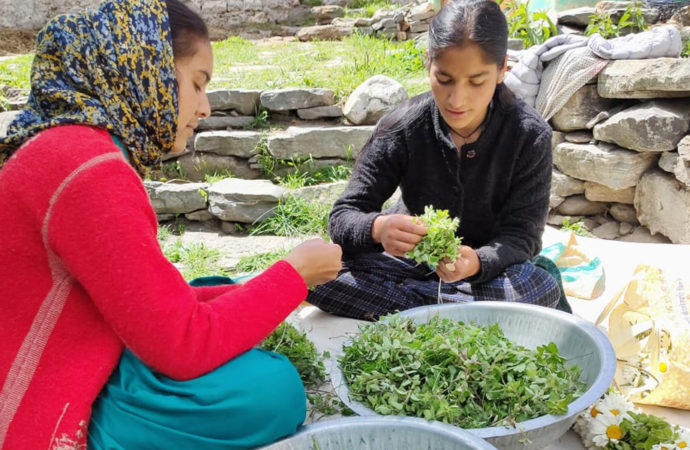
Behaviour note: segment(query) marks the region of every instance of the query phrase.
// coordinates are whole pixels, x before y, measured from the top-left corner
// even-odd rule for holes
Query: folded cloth
[[[595,34],[590,37],[587,45],[597,56],[607,59],[645,59],[665,57],[678,57],[682,49],[682,42],[680,33],[675,25],[663,25],[641,33],[631,34],[622,37],[606,40],[600,34]]]

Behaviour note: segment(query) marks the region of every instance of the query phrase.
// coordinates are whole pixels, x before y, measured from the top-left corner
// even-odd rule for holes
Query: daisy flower
[[[679,449],[686,449],[686,448],[690,449],[690,430],[683,428],[678,428],[676,431],[678,436],[674,442],[675,447]]]
[[[623,431],[620,425],[625,415],[621,414],[615,415],[607,411],[605,412],[602,411],[593,418],[589,424],[589,429],[592,436],[592,440],[598,447],[604,447],[610,443],[616,443],[623,438]]]
[[[660,444],[656,444],[651,447],[651,450],[674,450],[676,447],[672,444],[662,443]]]
[[[635,410],[633,403],[627,400],[625,397],[618,393],[611,392],[605,396],[602,400],[597,403],[596,408],[592,408],[591,415],[596,418],[597,413],[601,413],[608,412],[615,416],[621,416],[621,418],[626,418],[630,419],[629,413]]]

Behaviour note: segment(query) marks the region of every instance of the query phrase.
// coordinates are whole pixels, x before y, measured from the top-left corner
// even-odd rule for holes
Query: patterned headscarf
[[[103,3],[96,9],[77,14],[59,16],[51,20],[38,35],[36,52],[31,73],[31,91],[27,107],[8,127],[7,137],[0,140],[0,166],[13,151],[30,137],[47,128],[63,124],[88,124],[103,128],[120,138],[129,151],[132,164],[142,176],[149,167],[159,167],[161,154],[169,151],[174,143],[177,125],[177,91],[170,28],[165,0],[111,0]]]

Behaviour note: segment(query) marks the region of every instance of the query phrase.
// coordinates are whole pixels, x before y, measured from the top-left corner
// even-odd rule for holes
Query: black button
[[[475,157],[476,155],[476,154],[475,150],[470,150],[466,152],[466,157],[470,159]]]

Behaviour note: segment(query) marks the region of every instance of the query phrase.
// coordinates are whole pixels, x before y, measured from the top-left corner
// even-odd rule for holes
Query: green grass
[[[325,238],[328,236],[327,231],[328,218],[332,205],[314,202],[309,202],[293,195],[289,195],[284,199],[280,201],[274,211],[274,215],[265,219],[250,228],[250,235],[258,235],[267,234],[292,237],[293,236],[318,234]]]
[[[210,248],[201,243],[184,244],[180,239],[171,244],[167,244],[163,246],[163,252],[167,259],[174,263],[182,265],[181,272],[184,279],[188,281],[198,277],[216,275],[227,275],[226,271],[219,265],[220,251]]]
[[[235,268],[235,273],[252,273],[261,272],[279,260],[284,258],[289,253],[290,249],[279,249],[253,255],[245,256],[240,259]]]
[[[29,91],[30,87],[30,71],[34,54],[27,54],[0,61],[0,87],[8,86]],[[0,88],[0,111],[7,110],[7,104],[8,100],[4,91]]]
[[[346,97],[362,82],[374,75],[381,74],[389,76],[402,84],[410,96],[428,91],[428,78],[422,62],[423,50],[416,49],[412,41],[398,42],[356,34],[339,41],[287,42],[252,42],[239,37],[232,37],[212,44],[214,55],[214,76],[208,89],[226,88],[275,89],[290,87],[318,87],[332,89],[338,98]],[[33,54],[8,59],[0,62],[0,84],[29,89],[29,76]],[[257,115],[257,124],[261,125],[266,119]]]
[[[214,77],[209,88],[278,89],[288,87],[319,87],[332,89],[339,98],[349,95],[357,86],[370,77],[377,74],[387,75],[401,83],[411,96],[428,90],[428,78],[422,62],[423,50],[416,49],[412,40],[399,43],[383,39],[356,34],[345,38],[341,41],[284,42],[257,43],[235,37],[213,44],[215,62]]]

